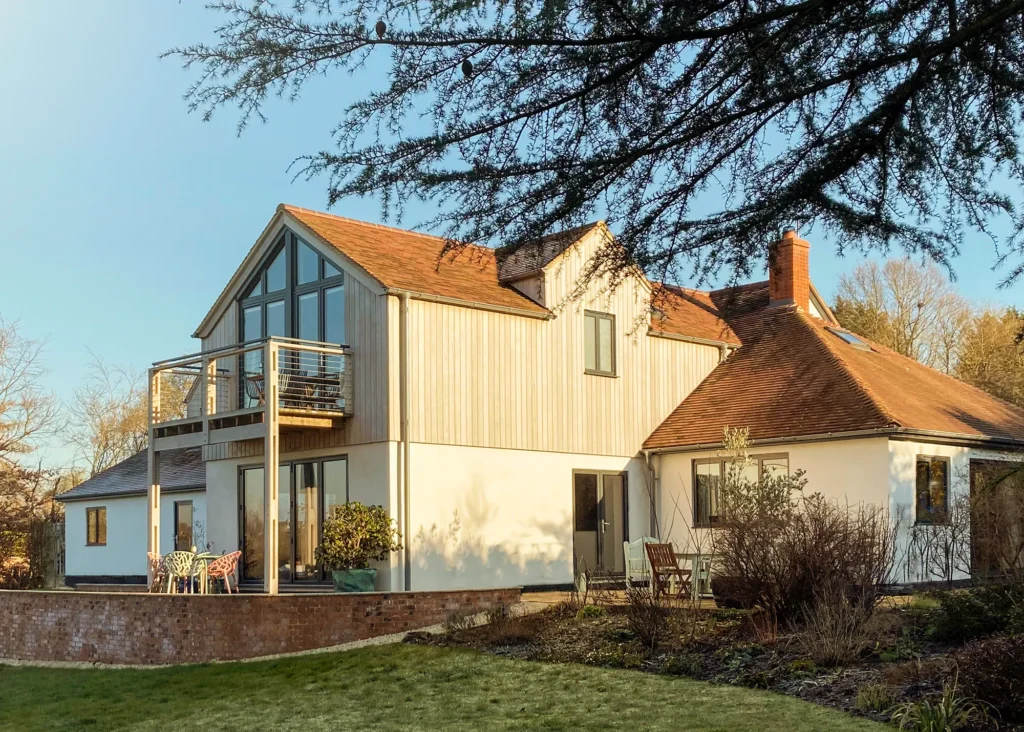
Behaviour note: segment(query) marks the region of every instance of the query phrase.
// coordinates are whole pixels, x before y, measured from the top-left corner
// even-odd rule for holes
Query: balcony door
[[[278,554],[280,564],[278,574],[280,583],[297,583],[323,580],[324,576],[316,565],[314,553],[317,546],[323,521],[334,507],[348,501],[347,472],[347,458],[339,457],[323,460],[294,462],[281,465],[279,477]],[[242,574],[244,580],[262,580],[264,576],[265,518],[264,507],[263,466],[242,469],[240,477],[240,533],[243,556]]]

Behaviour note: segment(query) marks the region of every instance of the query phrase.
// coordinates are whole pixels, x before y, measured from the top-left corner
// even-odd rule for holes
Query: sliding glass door
[[[311,461],[299,461],[280,465],[278,533],[279,581],[285,583],[323,580],[322,574],[316,565],[314,552],[318,545],[322,522],[334,506],[346,503],[348,499],[347,457]],[[262,580],[264,575],[264,551],[265,531],[263,466],[242,469],[240,477],[240,531],[243,556],[243,579]]]

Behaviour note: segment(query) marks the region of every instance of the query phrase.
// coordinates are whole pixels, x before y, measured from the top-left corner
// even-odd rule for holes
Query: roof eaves
[[[86,492],[78,495],[73,492],[77,489],[73,488],[64,493],[54,496],[54,500],[65,502],[98,499],[135,497],[147,495],[148,491],[144,489],[136,489],[125,491],[108,490],[94,493]],[[161,494],[168,493],[197,492],[206,490],[206,484],[189,485],[166,487],[161,487]]]

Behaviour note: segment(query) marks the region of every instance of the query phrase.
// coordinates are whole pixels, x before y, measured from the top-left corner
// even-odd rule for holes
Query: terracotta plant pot
[[[365,569],[332,570],[332,578],[334,587],[336,592],[374,592],[377,569],[373,568]]]

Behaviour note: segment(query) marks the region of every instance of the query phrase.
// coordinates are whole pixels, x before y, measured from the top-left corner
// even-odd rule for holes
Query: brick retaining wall
[[[441,622],[448,613],[480,611],[504,603],[519,602],[520,590],[510,589],[423,592],[287,595],[174,595],[72,592],[0,591],[0,659],[137,664],[182,663],[240,659],[326,647],[352,641],[429,626]]]

